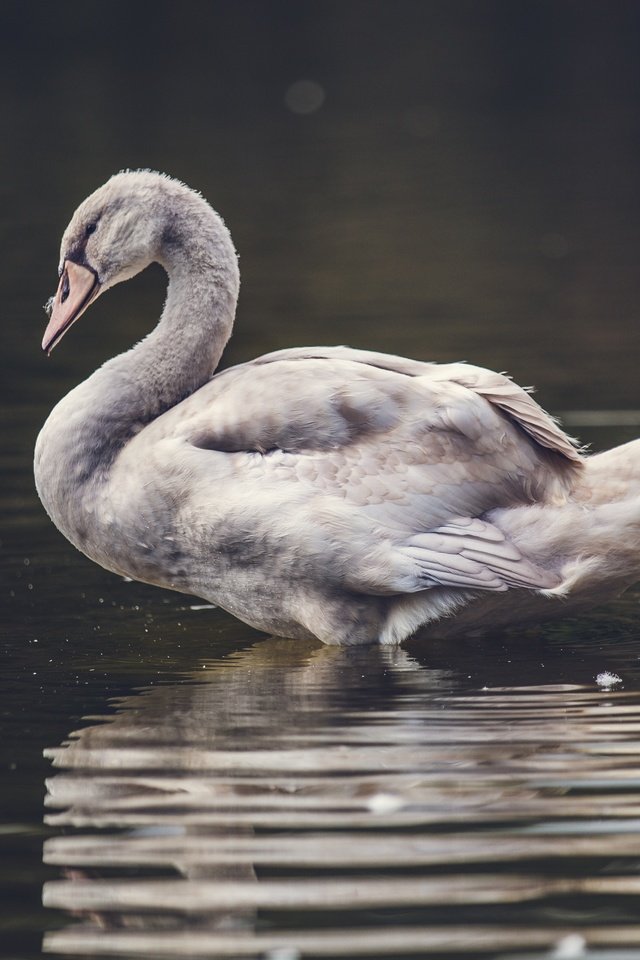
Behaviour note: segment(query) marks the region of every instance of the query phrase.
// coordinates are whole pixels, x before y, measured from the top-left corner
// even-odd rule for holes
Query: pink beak
[[[66,259],[55,298],[54,296],[49,321],[42,343],[42,348],[49,354],[70,327],[97,297],[102,292],[97,274],[90,268],[82,266]]]

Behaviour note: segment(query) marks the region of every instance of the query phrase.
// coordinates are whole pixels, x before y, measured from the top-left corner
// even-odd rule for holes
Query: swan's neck
[[[73,526],[78,522],[74,506],[108,481],[110,467],[125,443],[145,426],[211,379],[232,329],[239,283],[236,255],[226,228],[210,208],[200,201],[199,217],[173,217],[162,251],[157,258],[167,271],[169,282],[166,302],[158,326],[143,340],[128,351],[112,359],[60,401],[46,421],[36,444],[35,465],[36,484],[42,501],[57,526],[75,543]]]
[[[165,254],[164,265],[169,277],[167,297],[159,323],[149,335],[132,349],[110,361],[90,379],[101,383],[107,377],[106,391],[111,390],[111,402],[119,409],[126,405],[129,416],[139,424],[146,424],[191,394],[210,379],[216,368],[231,333],[235,312],[238,288],[237,269],[233,253],[233,263],[211,265],[211,261],[191,260],[180,251],[170,259]]]

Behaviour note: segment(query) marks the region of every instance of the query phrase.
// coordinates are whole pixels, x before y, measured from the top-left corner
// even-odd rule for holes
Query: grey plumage
[[[52,519],[74,545],[109,570],[209,599],[261,630],[333,643],[399,642],[423,624],[442,633],[550,616],[620,590],[637,577],[638,519],[637,445],[588,459],[526,392],[505,376],[461,363],[438,365],[342,347],[287,349],[214,374],[233,324],[239,282],[235,251],[223,222],[199,195],[164,175],[140,171],[118,174],[80,205],[64,235],[61,250],[61,282],[44,345],[49,350],[96,296],[157,260],[170,276],[167,300],[158,327],[134,348],[104,365],[56,406],[37,440],[35,463],[37,489]],[[624,529],[625,542],[612,558],[612,547]]]

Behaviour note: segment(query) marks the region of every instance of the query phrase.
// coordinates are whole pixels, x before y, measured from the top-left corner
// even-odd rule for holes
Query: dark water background
[[[355,653],[264,639],[219,611],[193,609],[194,601],[118,580],[85,561],[52,529],[33,492],[30,454],[39,427],[54,402],[102,361],[144,334],[160,311],[164,279],[157,269],[114,291],[91,309],[49,361],[40,356],[44,301],[55,289],[59,237],[77,203],[118,168],[146,166],[165,171],[200,189],[226,219],[240,252],[243,283],[236,333],[225,364],[287,345],[343,342],[427,359],[464,360],[512,373],[596,449],[637,436],[640,278],[640,3],[411,1],[71,3],[4,3],[0,6],[0,180],[2,248],[2,585],[3,667],[0,679],[1,957],[26,960],[46,950],[58,956],[247,956],[286,960],[305,956],[562,956],[632,957],[640,953],[640,620],[636,593],[581,620],[505,638]],[[624,681],[607,692],[594,683],[603,669]]]

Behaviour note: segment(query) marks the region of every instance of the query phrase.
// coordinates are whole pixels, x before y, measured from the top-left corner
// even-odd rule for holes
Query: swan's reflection
[[[59,771],[47,782],[48,823],[73,830],[46,843],[45,860],[63,868],[66,878],[45,885],[44,902],[81,918],[81,923],[49,934],[44,943],[48,952],[168,956],[257,956],[285,947],[297,955],[388,955],[548,946],[577,929],[592,943],[640,944],[640,930],[624,912],[625,896],[639,892],[634,872],[640,852],[639,699],[623,692],[611,696],[575,685],[493,689],[462,695],[447,671],[422,668],[407,652],[390,649],[349,650],[270,640],[207,666],[184,681],[147,689],[120,702],[116,714],[82,730],[49,754]],[[608,894],[624,905],[610,914]],[[596,924],[599,909],[606,924]]]

